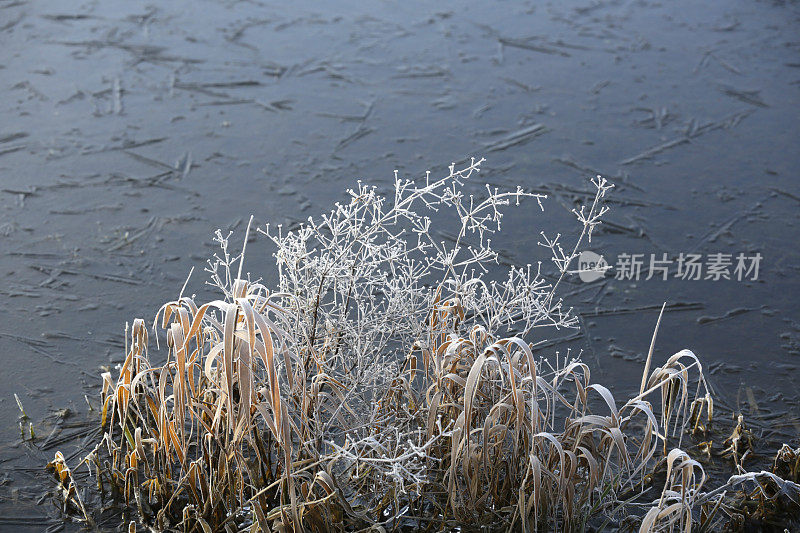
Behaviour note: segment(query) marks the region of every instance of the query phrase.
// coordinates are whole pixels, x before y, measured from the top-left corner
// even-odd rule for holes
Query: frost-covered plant
[[[483,197],[465,193],[465,182],[480,170],[482,160],[474,161],[459,171],[451,164],[448,175],[433,180],[428,172],[420,183],[395,176],[393,198],[381,195],[376,187],[358,183],[357,188],[348,190],[349,203],[337,203],[332,211],[289,232],[280,227],[260,229],[277,245],[276,259],[279,275],[279,291],[292,295],[300,318],[296,335],[306,356],[324,360],[328,366],[362,375],[375,372],[389,376],[385,369],[396,362],[398,350],[406,350],[415,342],[424,342],[427,325],[425,321],[436,296],[457,299],[474,314],[469,324],[480,324],[491,335],[513,330],[523,337],[536,327],[576,328],[576,316],[555,297],[556,288],[577,254],[585,236],[589,238],[607,208],[600,203],[611,186],[599,176],[593,180],[597,194],[592,205],[575,212],[583,228],[569,254],[562,249],[560,234],[550,239],[543,232],[541,245],[550,249],[559,277],[554,281],[543,276],[541,265],[510,268],[505,279],[492,279],[486,274],[497,271],[498,254],[491,246],[491,235],[501,230],[504,209],[531,198],[542,211],[544,195],[526,192],[520,187],[513,191],[500,191],[487,185]]]
[[[279,226],[259,229],[276,245],[275,257],[279,275],[278,290],[287,296],[282,303],[297,319],[288,335],[294,339],[306,372],[312,367],[339,380],[347,388],[348,404],[362,417],[353,427],[370,427],[378,414],[373,399],[396,379],[410,347],[429,351],[435,342],[429,316],[439,300],[464,308],[470,315],[446,332],[435,330],[436,335],[468,335],[471,327],[480,326],[490,339],[511,331],[524,339],[535,328],[577,328],[577,318],[556,295],[556,288],[607,209],[601,202],[611,185],[599,175],[592,180],[596,193],[592,204],[574,211],[582,227],[569,252],[563,250],[560,234],[550,238],[542,232],[540,245],[548,249],[558,277],[547,279],[541,265],[510,268],[504,278],[496,278],[498,254],[492,247],[492,235],[500,231],[505,210],[527,199],[541,212],[545,195],[527,192],[520,187],[506,192],[486,185],[483,195],[467,194],[468,181],[479,173],[483,159],[474,160],[459,170],[453,163],[445,176],[434,179],[428,171],[421,181],[405,180],[395,171],[393,195],[382,195],[377,187],[361,183],[347,191],[348,202],[336,203],[332,211],[312,219],[290,232]],[[222,291],[230,292],[218,275],[220,264],[230,263],[230,257],[212,262],[210,269]],[[325,432],[333,421],[320,419],[316,433]]]
[[[165,530],[174,527],[221,530],[229,527],[321,531],[397,526],[464,527],[471,524],[510,529],[581,528],[589,514],[619,515],[618,496],[637,491],[661,444],[665,449],[670,425],[680,431],[687,423],[687,410],[702,407],[705,385],[699,360],[686,349],[649,373],[650,356],[639,394],[619,405],[607,388],[591,382],[589,367],[575,358],[548,363],[533,347],[552,329],[578,327],[577,317],[558,295],[558,287],[606,211],[603,201],[611,186],[600,175],[593,179],[594,201],[574,211],[580,226],[572,243],[541,233],[537,243],[549,252],[555,274],[547,276],[541,263],[512,269],[496,278],[498,254],[492,247],[492,235],[500,231],[505,210],[526,200],[542,211],[544,196],[522,190],[503,191],[487,186],[481,195],[467,193],[483,161],[474,160],[436,180],[428,173],[418,182],[395,176],[393,196],[360,182],[335,209],[290,231],[268,226],[259,230],[274,243],[279,286],[273,291],[257,280],[243,279],[244,250],[231,254],[227,235],[215,234],[222,250],[207,264],[212,284],[221,291],[221,299],[199,305],[184,295],[163,305],[156,317],[169,351],[163,364],[147,351],[148,336],[142,320],[134,322],[126,358],[116,381],[104,374],[103,401],[104,438],[84,461],[94,467],[99,481],[136,506],[141,520]],[[660,398],[660,419],[649,398]],[[694,401],[689,392],[691,381],[698,381]]]

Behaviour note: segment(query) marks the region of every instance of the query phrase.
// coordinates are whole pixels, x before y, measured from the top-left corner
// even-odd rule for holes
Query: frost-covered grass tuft
[[[216,232],[221,249],[206,268],[221,298],[201,305],[182,295],[160,307],[152,335],[166,341],[164,350],[151,355],[145,321],[134,320],[119,376],[103,375],[102,439],[84,461],[101,487],[136,512],[138,521],[160,530],[205,531],[466,530],[581,530],[590,522],[618,522],[630,513],[641,518],[644,532],[688,526],[721,499],[700,492],[706,479],[699,465],[678,449],[686,427],[698,429],[713,407],[698,358],[685,349],[650,371],[652,346],[639,394],[619,402],[606,387],[591,381],[589,366],[574,357],[549,359],[534,346],[556,329],[578,327],[577,317],[558,295],[559,285],[607,209],[602,203],[612,186],[602,177],[593,178],[594,201],[574,212],[579,223],[572,238],[541,233],[536,241],[549,251],[556,275],[547,277],[541,264],[516,267],[496,278],[498,258],[491,237],[502,229],[503,213],[521,203],[542,211],[546,197],[521,190],[503,191],[487,186],[481,195],[468,193],[483,160],[459,168],[452,165],[445,177],[411,181],[395,175],[393,195],[361,183],[329,212],[291,231],[268,226],[259,230],[274,243],[279,286],[270,288],[242,276],[245,251],[231,253],[227,236]],[[654,502],[649,475],[660,457],[669,464],[662,496]],[[68,501],[79,493],[62,455],[57,464]]]

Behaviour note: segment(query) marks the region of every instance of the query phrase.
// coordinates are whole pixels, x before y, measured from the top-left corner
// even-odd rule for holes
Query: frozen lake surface
[[[497,242],[505,261],[521,265],[547,259],[546,250],[536,245],[539,231],[574,227],[569,209],[587,198],[588,178],[599,172],[617,184],[607,221],[591,245],[614,266],[624,254],[642,254],[646,264],[640,279],[614,279],[614,272],[588,285],[572,278],[564,299],[584,315],[582,332],[558,332],[600,375],[594,378],[624,393],[636,388],[661,303],[668,301],[656,349],[656,363],[682,348],[691,348],[704,362],[723,417],[741,411],[764,442],[796,441],[800,427],[800,248],[800,149],[800,11],[796,2],[730,1],[722,3],[623,1],[488,3],[480,2],[343,2],[314,5],[249,1],[83,2],[4,0],[0,8],[0,362],[0,529],[37,531],[60,524],[57,510],[43,495],[54,486],[42,468],[58,448],[70,457],[97,428],[86,423],[85,395],[96,398],[101,370],[122,361],[124,323],[138,316],[150,320],[161,304],[177,295],[191,266],[196,269],[188,291],[204,294],[202,267],[215,250],[211,235],[217,227],[243,234],[247,219],[290,225],[328,209],[357,178],[388,187],[394,168],[412,178],[475,155],[487,157],[479,181],[549,193],[544,215],[531,202],[506,220],[505,234]],[[679,254],[731,254],[730,280],[676,278]],[[269,282],[275,279],[266,242],[258,238],[248,246],[248,268]],[[18,394],[37,431],[36,443],[21,442],[14,393]],[[762,257],[758,274],[737,281],[734,268],[737,254]],[[666,280],[645,275],[651,254],[671,261]],[[565,346],[546,345],[539,353],[564,352]]]

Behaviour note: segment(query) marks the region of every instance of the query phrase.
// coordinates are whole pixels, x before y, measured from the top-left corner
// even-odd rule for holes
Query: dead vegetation
[[[603,200],[611,186],[597,176],[592,204],[576,211],[581,233],[564,251],[560,237],[540,236],[540,244],[550,251],[557,274],[546,278],[541,265],[510,269],[507,279],[491,280],[488,267],[498,259],[488,236],[500,228],[503,208],[528,197],[541,205],[542,194],[488,190],[483,199],[465,194],[470,176],[479,171],[480,160],[422,185],[396,178],[393,202],[361,183],[346,204],[292,232],[264,230],[275,245],[280,284],[275,292],[241,272],[245,251],[232,256],[225,235],[216,234],[222,250],[207,268],[221,299],[201,304],[184,295],[160,307],[153,325],[154,341],[166,349],[151,353],[147,324],[136,319],[126,334],[126,357],[117,375],[103,374],[102,403],[103,438],[81,463],[91,469],[100,492],[111,495],[133,512],[133,521],[164,531],[340,531],[440,530],[577,531],[638,520],[642,532],[707,527],[719,519],[728,490],[755,483],[747,501],[797,504],[797,451],[782,450],[773,473],[745,473],[706,493],[704,468],[680,449],[685,430],[702,431],[712,418],[713,405],[698,357],[684,349],[656,367],[651,345],[638,394],[620,401],[604,386],[591,380],[590,368],[577,357],[537,352],[531,340],[549,329],[578,327],[573,313],[556,297],[558,285],[605,211]],[[62,455],[53,462],[67,502],[89,520]],[[448,246],[437,235],[438,211],[456,211],[457,233]],[[651,492],[658,464],[666,466],[662,493]],[[744,429],[730,444],[733,455],[742,454]]]

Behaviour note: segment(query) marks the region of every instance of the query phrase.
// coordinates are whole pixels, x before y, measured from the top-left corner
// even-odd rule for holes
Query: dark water
[[[100,370],[121,360],[124,323],[135,317],[151,318],[161,303],[177,295],[191,266],[196,267],[189,291],[204,294],[202,266],[213,250],[211,236],[216,227],[242,232],[251,213],[258,223],[292,223],[325,210],[358,177],[389,185],[394,168],[413,177],[472,155],[487,157],[481,178],[496,184],[546,190],[551,194],[543,216],[530,204],[507,220],[503,258],[522,264],[547,258],[535,242],[539,229],[564,229],[592,174],[602,173],[617,184],[607,224],[591,244],[613,264],[621,253],[676,257],[681,253],[763,255],[758,280],[702,280],[662,279],[616,280],[611,274],[589,286],[570,279],[568,302],[584,312],[584,332],[572,342],[597,371],[595,376],[621,394],[636,388],[660,303],[668,301],[656,350],[657,363],[685,346],[700,356],[726,414],[741,411],[765,442],[797,441],[800,430],[799,203],[800,8],[793,2],[730,1],[713,3],[624,1],[493,3],[342,2],[320,5],[196,1],[167,3],[0,1],[0,422],[0,529],[37,531],[58,523],[57,510],[44,495],[53,485],[41,468],[57,448],[70,456],[89,433],[84,395],[95,398]],[[272,281],[267,244],[258,239],[248,247],[248,267]],[[21,442],[14,392],[19,395],[38,435],[34,443]]]

